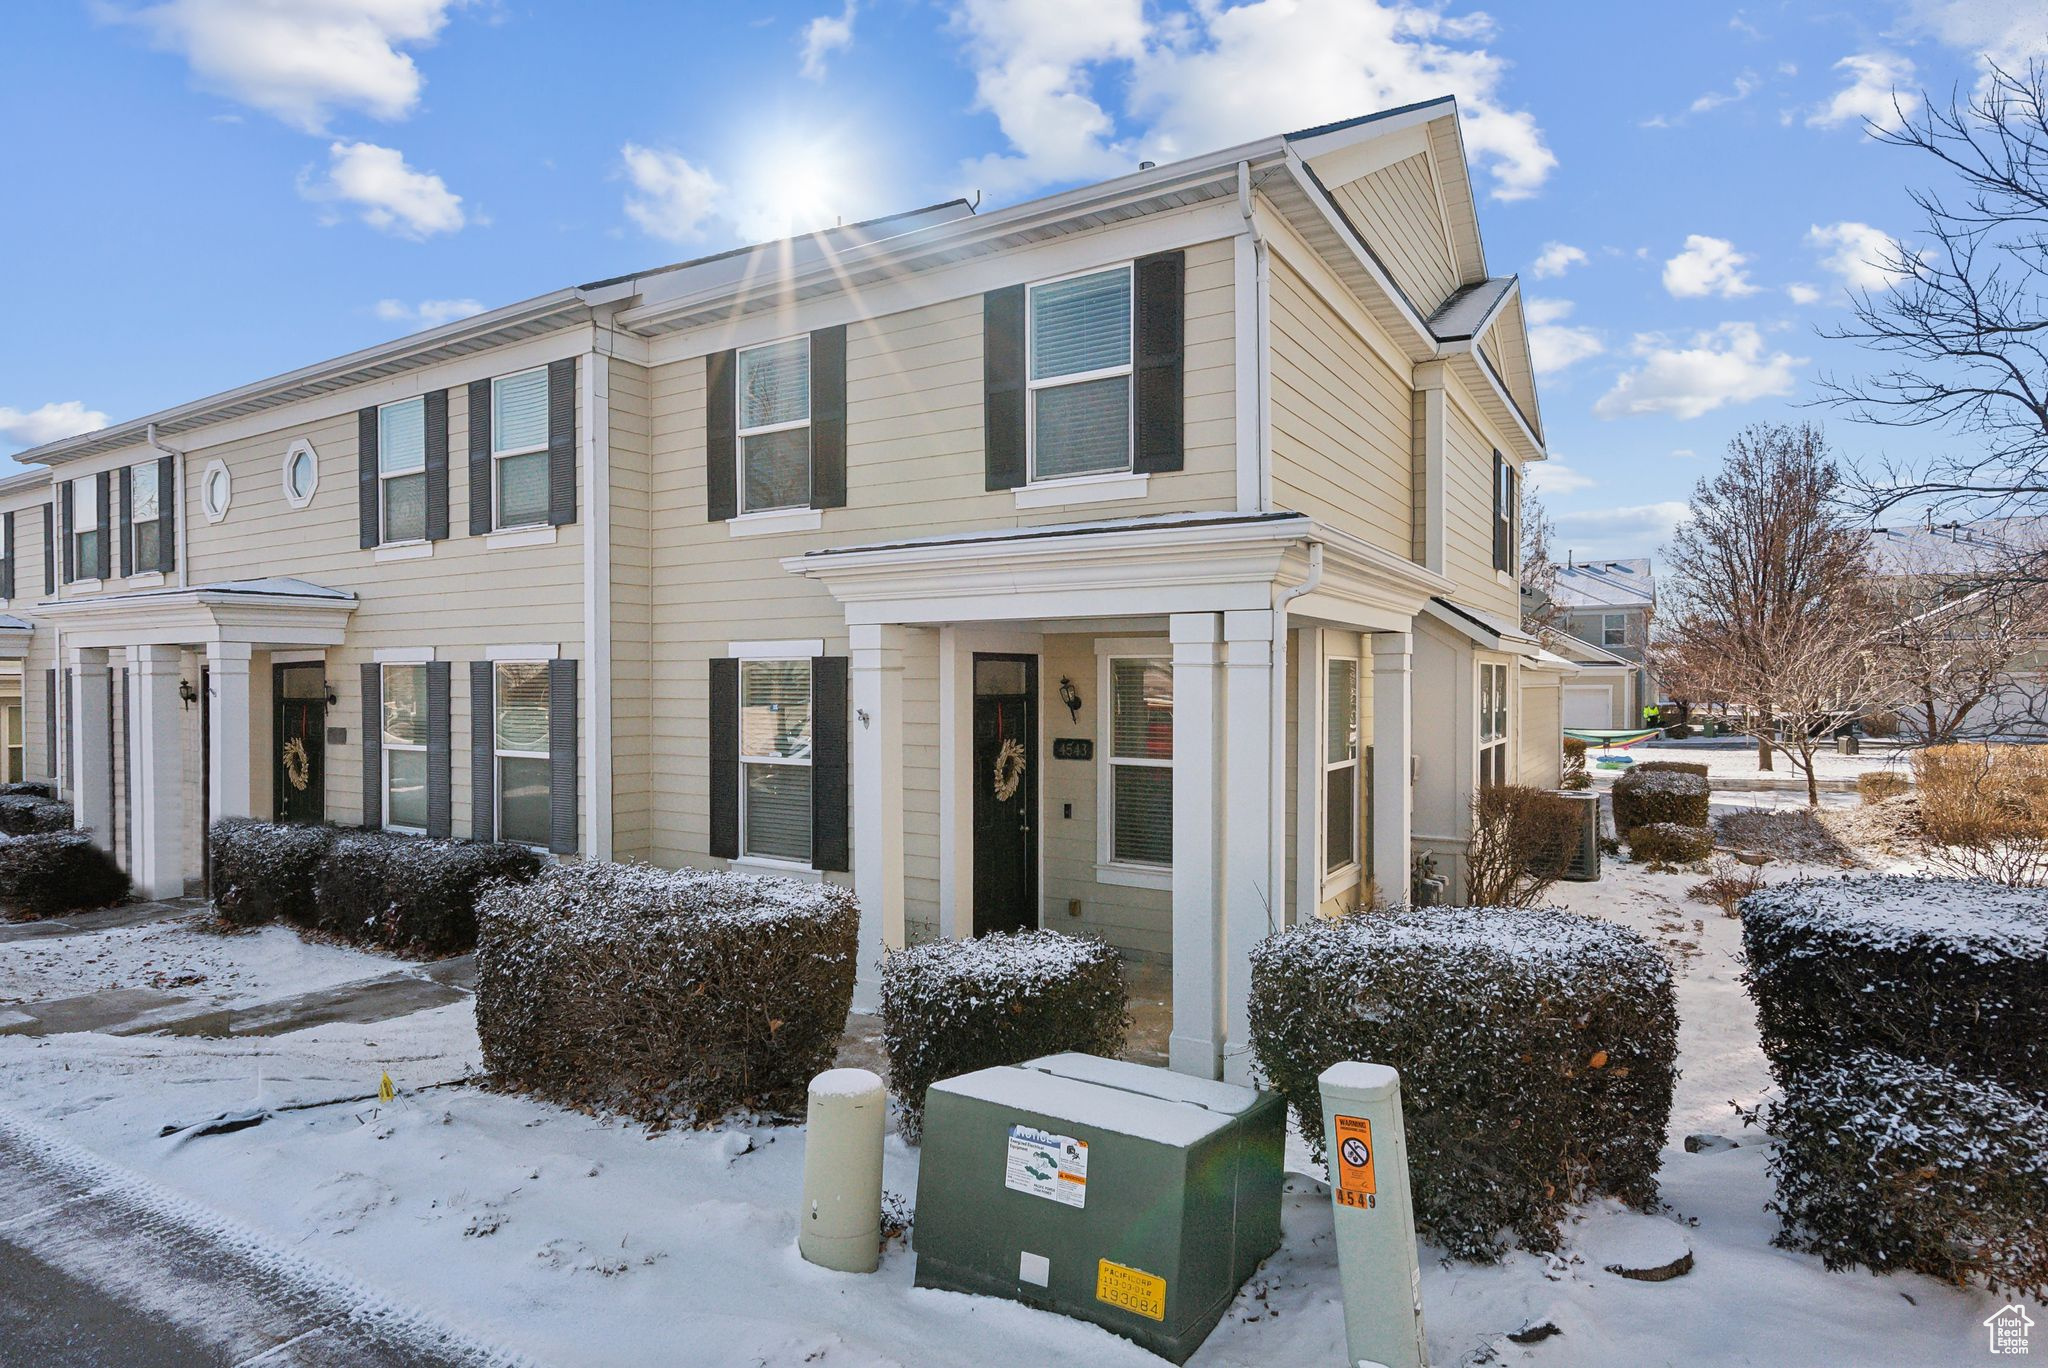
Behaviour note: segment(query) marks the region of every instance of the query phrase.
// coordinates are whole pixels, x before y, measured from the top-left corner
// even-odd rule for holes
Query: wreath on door
[[[1020,742],[1013,737],[1002,742],[994,763],[994,798],[1000,802],[1007,802],[1017,794],[1025,772],[1026,752]]]
[[[310,779],[310,758],[302,739],[295,737],[288,739],[284,747],[282,758],[285,777],[295,791],[303,791],[307,789]]]

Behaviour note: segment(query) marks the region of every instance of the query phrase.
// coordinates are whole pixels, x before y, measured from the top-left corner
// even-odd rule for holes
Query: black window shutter
[[[1027,400],[1025,286],[1017,285],[984,294],[984,367],[985,487],[990,490],[1015,488],[1027,482],[1026,437],[1026,404]]]
[[[125,466],[120,470],[119,489],[120,536],[119,562],[121,575],[125,577],[135,572],[132,563],[133,496],[131,468]]]
[[[359,546],[365,549],[377,547],[380,541],[380,520],[378,478],[379,437],[378,410],[373,406],[358,411],[359,503]]]
[[[363,758],[362,789],[363,804],[362,825],[367,828],[381,828],[383,824],[383,793],[381,747],[382,702],[381,697],[381,667],[372,661],[361,665]]]
[[[577,661],[560,657],[549,662],[550,850],[559,854],[574,853],[578,847],[577,778],[578,774]]]
[[[43,561],[45,594],[54,594],[57,586],[56,575],[56,556],[55,507],[53,503],[45,503],[43,507]]]
[[[480,841],[495,840],[495,797],[494,666],[488,659],[470,663],[471,769],[471,838]]]
[[[16,593],[16,569],[17,555],[15,515],[11,509],[0,516],[0,521],[4,521],[4,530],[5,552],[4,559],[0,559],[0,598],[12,599]]]
[[[737,473],[736,352],[727,350],[706,356],[706,465],[707,521],[723,521],[738,515]]]
[[[573,524],[577,519],[576,442],[575,390],[576,386],[576,359],[572,357],[550,363],[548,368],[549,460],[550,501],[548,521],[554,525]]]
[[[812,776],[813,828],[812,865],[819,870],[842,871],[850,870],[849,803],[848,667],[847,657],[821,656],[812,660],[813,771]]]
[[[175,549],[177,537],[179,491],[176,486],[177,474],[173,457],[165,456],[158,460],[158,485],[160,520],[158,572],[170,573],[175,567]]]
[[[847,499],[846,448],[846,329],[843,325],[814,332],[810,335],[811,454],[812,507],[820,509],[844,507]]]
[[[75,498],[71,487],[74,482],[66,482],[60,486],[61,504],[60,514],[61,530],[61,552],[64,583],[68,584],[78,577],[74,566],[75,550],[74,522],[75,518]]]
[[[101,579],[108,577],[111,568],[110,547],[113,505],[112,486],[112,472],[104,471],[97,474],[95,491],[97,544],[95,561],[90,577]]]
[[[1184,253],[1175,251],[1139,258],[1135,264],[1135,349],[1134,362],[1135,448],[1133,469],[1140,474],[1182,471],[1184,464]]]
[[[62,723],[62,752],[60,760],[65,788],[68,792],[76,787],[75,713],[73,695],[74,671],[68,667],[61,672],[62,701],[60,708]]]
[[[493,529],[492,428],[491,406],[493,387],[492,380],[473,381],[468,387],[468,473],[469,531],[472,536],[488,535]]]
[[[448,539],[449,531],[449,471],[448,392],[444,389],[429,392],[424,397],[424,465],[426,480],[425,538],[429,541]]]
[[[58,695],[57,672],[55,668],[49,668],[44,671],[46,697],[45,701],[46,759],[46,771],[53,781],[58,772]]]
[[[709,770],[710,853],[716,857],[737,858],[740,847],[739,818],[739,661],[728,658],[715,658],[710,661],[709,701],[710,719]]]
[[[438,660],[426,662],[427,706],[427,836],[447,840],[452,834],[452,740],[451,723],[452,695],[450,662]]]

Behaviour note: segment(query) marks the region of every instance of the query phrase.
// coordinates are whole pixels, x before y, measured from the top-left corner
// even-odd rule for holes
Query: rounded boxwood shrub
[[[539,871],[544,861],[530,849],[516,844],[443,840],[372,831],[337,832],[318,863],[315,884],[315,924],[321,929],[360,943],[377,944],[413,953],[435,955],[467,951],[476,945],[476,901],[482,889],[496,880],[526,881]]]
[[[71,804],[30,793],[0,794],[0,834],[23,835],[65,831],[73,828],[74,812]],[[37,788],[41,785],[24,785]]]
[[[1709,858],[1713,850],[1713,835],[1709,828],[1669,823],[1653,823],[1630,829],[1626,834],[1632,860],[1652,864],[1682,864],[1695,863]]]
[[[1748,989],[1756,1004],[1762,1044],[1781,1085],[1857,1050],[1876,1049],[1994,1079],[2037,1097],[2048,1096],[2048,895],[1984,881],[1885,875],[1859,875],[1781,883],[1745,897],[1740,904]]]
[[[1021,1063],[1045,1055],[1071,1051],[1113,1057],[1122,1050],[1130,1024],[1121,958],[1106,942],[1048,930],[1033,930],[961,940],[935,940],[887,955],[882,970],[881,1012],[892,1087],[901,1104],[899,1130],[914,1143],[920,1137],[925,1096],[933,1083],[985,1068]]]
[[[1779,1142],[1769,1161],[1777,1191],[1771,1207],[1783,1221],[1778,1244],[1818,1254],[1831,1270],[1858,1263],[1877,1271],[1914,1270],[1954,1283],[1977,1278],[2001,1294],[2048,1298],[2048,1148],[2048,1106],[1998,1083],[1872,1049],[1793,1075],[1765,1121]]]
[[[706,1123],[741,1107],[800,1114],[811,1077],[831,1065],[851,1007],[860,914],[851,889],[796,880],[602,863],[551,866],[527,884],[493,883],[479,901],[476,1013],[485,1066],[499,1084],[571,1105],[613,1108],[648,1122]]]
[[[1254,950],[1250,1027],[1259,1070],[1296,1111],[1312,1151],[1321,1159],[1323,1120],[1318,1076],[1345,1059],[1383,1063],[1399,1070],[1418,1230],[1455,1257],[1492,1260],[1505,1250],[1504,1231],[1531,1250],[1554,1250],[1567,1204],[1603,1194],[1644,1209],[1656,1199],[1656,1174],[1675,1081],[1677,1017],[1671,970],[1652,945],[1636,931],[1564,910],[1432,907],[1379,910],[1302,924],[1268,939]]]
[[[1709,788],[1705,765],[1686,762],[1650,761],[1637,763],[1616,777],[1611,792],[1616,830],[1624,832],[1659,822],[1698,827],[1708,826]]]
[[[0,843],[0,906],[34,916],[105,907],[125,899],[129,891],[130,879],[85,831],[65,831],[18,836]]]
[[[315,885],[318,866],[337,834],[334,828],[319,825],[270,823],[231,817],[215,823],[210,833],[214,907],[221,918],[237,926],[253,926],[281,919],[308,926],[316,923]]]

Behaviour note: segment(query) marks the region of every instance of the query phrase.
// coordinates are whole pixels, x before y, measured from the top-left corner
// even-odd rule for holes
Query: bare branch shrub
[[[1579,805],[1548,790],[1524,786],[1493,785],[1481,789],[1473,803],[1473,833],[1466,857],[1465,901],[1481,907],[1531,907],[1566,871],[1582,832]]]
[[[1914,758],[1919,816],[1926,834],[1930,863],[1944,872],[2020,887],[2048,885],[2048,748],[1965,744],[1923,749]]]

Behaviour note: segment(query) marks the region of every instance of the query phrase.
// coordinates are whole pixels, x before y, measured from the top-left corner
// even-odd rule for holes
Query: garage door
[[[1568,685],[1563,689],[1562,708],[1562,725],[1567,728],[1594,729],[1607,729],[1613,727],[1613,695],[1611,686]]]

